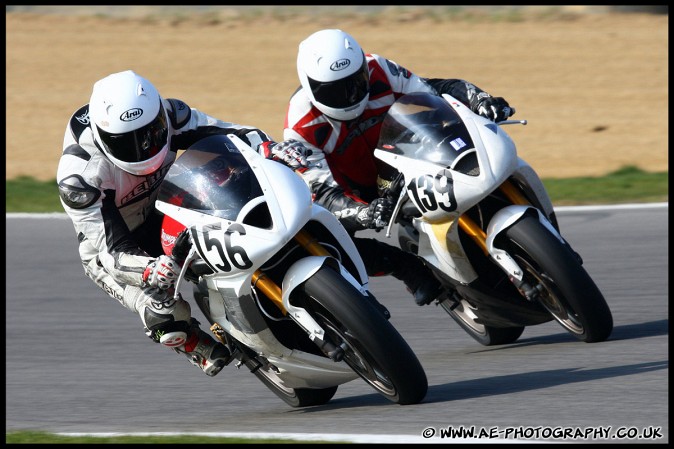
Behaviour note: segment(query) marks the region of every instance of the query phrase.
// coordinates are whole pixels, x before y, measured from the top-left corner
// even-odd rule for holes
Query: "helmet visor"
[[[317,102],[331,108],[335,108],[344,109],[356,105],[362,101],[369,92],[369,73],[366,59],[358,71],[345,78],[339,80],[328,82],[317,81],[308,76],[309,86],[310,86],[314,97]]]
[[[101,142],[105,149],[110,155],[119,160],[132,163],[145,161],[157,155],[167,143],[167,139],[168,131],[166,118],[163,105],[160,105],[160,109],[156,118],[150,123],[136,130],[125,133],[108,133],[96,125]]]

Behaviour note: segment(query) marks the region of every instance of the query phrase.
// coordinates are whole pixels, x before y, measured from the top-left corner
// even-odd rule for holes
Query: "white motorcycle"
[[[192,282],[196,303],[210,323],[213,334],[232,349],[238,367],[245,366],[267,387],[290,406],[300,407],[324,404],[331,400],[340,385],[360,377],[390,401],[400,404],[416,404],[425,398],[428,386],[425,371],[411,348],[389,321],[385,311],[368,290],[368,278],[362,261],[351,239],[336,218],[327,210],[313,203],[309,189],[300,177],[284,165],[264,158],[234,135],[203,138],[178,157],[163,181],[156,204],[158,210],[165,214],[162,239],[168,240],[176,236],[174,227],[189,229],[186,246],[170,240],[163,250],[185,261],[176,288],[176,296],[185,280]]]
[[[478,115],[450,95],[411,94],[402,97],[390,108],[383,122],[375,155],[382,163],[378,183],[380,196],[387,195],[397,202],[386,234],[390,237],[393,223],[397,223],[399,247],[423,258],[447,288],[447,293],[435,301],[472,337],[485,346],[516,342],[526,327],[554,320],[582,342],[599,342],[608,338],[613,328],[612,314],[602,294],[582,265],[582,259],[562,236],[551,202],[542,182],[531,166],[518,157],[515,144],[501,126],[507,124],[526,124],[526,121],[510,120],[496,124]]]

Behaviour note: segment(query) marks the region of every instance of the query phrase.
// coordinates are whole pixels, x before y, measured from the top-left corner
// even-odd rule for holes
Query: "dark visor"
[[[145,161],[158,154],[167,142],[168,129],[163,105],[160,104],[160,109],[156,118],[150,123],[136,130],[121,134],[109,133],[97,127],[101,142],[105,147],[106,151],[115,158],[125,162],[140,162]]]
[[[316,101],[328,107],[335,108],[347,108],[355,105],[362,101],[369,91],[369,75],[367,61],[365,60],[359,70],[346,78],[330,82],[321,82],[308,77],[309,84]]]

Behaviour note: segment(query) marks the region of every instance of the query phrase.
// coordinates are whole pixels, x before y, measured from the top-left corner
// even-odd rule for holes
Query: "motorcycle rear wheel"
[[[319,389],[297,388],[291,388],[285,387],[270,367],[259,366],[257,362],[253,359],[248,359],[244,363],[261,382],[278,397],[292,407],[298,408],[325,404],[331,400],[339,387],[337,386]]]
[[[613,328],[612,314],[602,294],[575,254],[544,227],[535,215],[526,215],[505,231],[509,253],[524,271],[524,281],[537,290],[536,299],[553,317],[563,328],[580,340],[588,343],[605,341],[610,335]]]
[[[440,305],[450,316],[468,335],[481,344],[485,346],[491,346],[509,344],[515,342],[522,334],[525,327],[498,328],[482,324],[476,321],[478,316],[472,312],[472,307],[469,302],[462,298],[458,303],[454,301],[448,300],[441,301]],[[398,228],[398,234],[399,244],[402,249],[413,254],[418,254],[419,232],[410,224],[402,225]]]
[[[291,388],[285,387],[279,378],[275,374],[270,366],[265,366],[255,359],[254,354],[244,354],[240,357],[244,364],[250,371],[258,379],[279,398],[292,407],[298,408],[325,404],[333,398],[339,386],[318,389],[298,388]],[[194,285],[193,292],[195,300],[199,308],[212,326],[214,322],[210,317],[210,308],[208,304],[208,290],[204,283]],[[227,339],[231,339],[233,344],[238,344],[229,335],[225,335]],[[239,348],[245,353],[246,348]]]
[[[344,351],[343,359],[362,379],[390,401],[403,405],[420,403],[427,393],[428,385],[425,371],[411,348],[389,321],[356,289],[332,268],[324,266],[303,284],[301,288],[306,295],[306,306],[311,315],[325,331],[326,337],[333,345],[342,347]]]
[[[439,304],[461,328],[476,341],[485,346],[491,346],[509,344],[515,342],[522,334],[525,328],[524,326],[504,328],[498,328],[482,324],[477,322],[477,315],[472,311],[472,307],[468,301],[464,299],[460,299],[459,303],[449,300],[444,300]]]

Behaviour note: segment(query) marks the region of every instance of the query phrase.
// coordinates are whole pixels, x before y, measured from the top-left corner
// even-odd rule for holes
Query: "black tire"
[[[306,294],[306,308],[326,332],[325,336],[331,343],[344,349],[344,361],[367,383],[389,400],[400,405],[415,404],[421,402],[427,393],[428,385],[425,371],[411,348],[389,321],[356,289],[339,274],[331,268],[325,266],[319,270],[299,288]]]
[[[244,361],[244,365],[270,390],[278,397],[292,407],[305,407],[325,404],[333,398],[339,386],[337,386],[321,389],[313,389],[289,388],[284,386],[271,367],[262,364],[254,358],[254,353],[248,354],[245,348],[228,335],[224,338],[229,339],[230,346],[238,345],[241,352],[238,358]],[[208,304],[208,290],[204,283],[194,285],[193,292],[195,301],[200,309],[211,325],[215,323],[210,316],[210,308]]]
[[[460,299],[459,303],[449,300],[444,300],[439,304],[461,328],[476,341],[485,346],[493,346],[513,343],[521,336],[525,328],[524,326],[504,328],[499,328],[482,324],[478,322],[478,318],[469,302],[464,299]]]
[[[322,405],[330,401],[336,393],[338,386],[320,389],[292,388],[284,387],[271,368],[267,367],[261,366],[253,359],[248,359],[245,364],[258,379],[278,397],[293,408]]]
[[[537,301],[569,332],[580,340],[588,343],[605,341],[610,335],[613,328],[612,314],[602,294],[575,254],[544,227],[535,215],[526,215],[505,231],[509,253],[524,271],[524,281],[538,290]]]
[[[443,300],[440,305],[460,327],[474,339],[481,344],[485,346],[490,346],[507,344],[515,342],[522,334],[526,327],[498,328],[481,324],[476,321],[477,317],[472,310],[471,304],[462,298],[458,303],[450,300]],[[404,226],[398,226],[398,234],[399,244],[402,249],[413,254],[418,254],[418,248],[419,234],[411,224]]]

